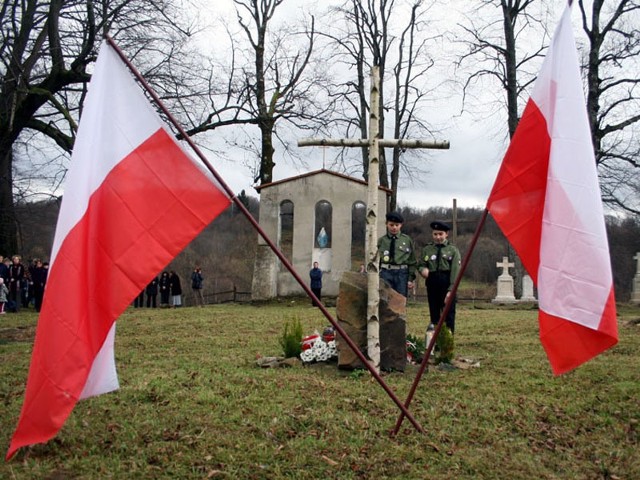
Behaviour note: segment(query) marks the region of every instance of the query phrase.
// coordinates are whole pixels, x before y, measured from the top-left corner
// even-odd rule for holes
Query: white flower
[[[304,351],[303,351],[300,356],[301,360],[306,363],[311,362],[314,360],[314,355],[312,349],[308,349]]]
[[[300,357],[303,362],[308,363],[315,361],[322,362],[328,361],[332,358],[337,357],[337,351],[334,340],[327,343],[320,339],[317,339],[311,348],[302,352]]]

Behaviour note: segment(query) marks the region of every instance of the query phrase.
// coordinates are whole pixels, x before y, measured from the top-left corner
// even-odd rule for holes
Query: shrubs
[[[437,364],[443,363],[450,364],[454,358],[454,339],[453,335],[448,327],[443,326],[437,338],[436,343],[437,350],[436,363]]]
[[[431,357],[437,364],[445,363],[450,365],[454,357],[454,337],[450,330],[444,325],[437,338],[435,347]],[[407,352],[410,359],[415,363],[422,363],[426,350],[425,339],[409,334],[407,336]]]
[[[285,358],[299,357],[302,351],[302,344],[303,332],[300,320],[297,318],[293,320],[285,322],[284,330],[279,342],[282,348]]]

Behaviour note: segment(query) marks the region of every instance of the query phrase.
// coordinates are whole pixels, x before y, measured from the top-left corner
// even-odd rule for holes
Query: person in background
[[[460,252],[457,247],[449,243],[448,239],[449,225],[440,221],[435,221],[430,224],[432,231],[432,241],[423,248],[418,263],[418,272],[425,279],[429,308],[431,324],[437,325],[456,278],[460,270],[461,260]],[[445,320],[446,325],[453,335],[455,328],[455,297],[451,301],[451,307]]]
[[[146,296],[147,294],[146,307],[149,308],[156,308],[157,304],[158,284],[159,280],[157,276],[155,276],[146,287]]]
[[[29,299],[30,301],[29,294],[30,286],[32,283],[30,272],[30,267],[25,269],[23,279],[20,285],[20,296],[21,304],[22,308],[29,308]]]
[[[144,299],[145,289],[142,289],[140,293],[136,297],[134,300],[134,307],[136,308],[140,308],[144,307]]]
[[[402,215],[398,212],[391,212],[386,215],[386,223],[387,233],[378,239],[378,252],[380,260],[380,278],[384,280],[388,285],[399,293],[406,297],[408,296],[408,290],[413,288],[415,277],[415,271],[416,263],[413,240],[407,235],[400,232],[404,221]]]
[[[164,270],[160,276],[158,285],[159,289],[160,297],[160,307],[169,307],[169,301],[171,290],[170,288],[169,273]]]
[[[48,270],[49,266],[48,262],[43,262],[38,260],[34,269],[32,278],[33,282],[34,296],[34,307],[36,312],[40,312],[42,305],[43,297],[48,275]]]
[[[319,267],[319,262],[313,262],[313,268],[309,271],[310,281],[310,288],[317,298],[321,301],[322,277],[322,271]],[[312,302],[312,306],[317,307],[318,305],[314,299]]]
[[[202,307],[204,306],[203,289],[203,277],[202,272],[200,266],[197,265],[191,275],[191,285],[194,296],[194,305]]]
[[[35,306],[34,276],[34,273],[38,265],[42,265],[40,259],[34,258],[30,264],[27,270],[28,270],[29,282],[28,289],[27,306],[33,302]]]
[[[182,294],[181,282],[179,276],[172,270],[169,275],[169,279],[171,295],[171,304],[174,308],[182,306],[182,302],[181,298]]]
[[[12,258],[12,262],[9,268],[9,283],[8,287],[9,291],[8,301],[17,314],[19,308],[21,289],[22,283],[25,277],[25,269],[21,261],[21,257],[15,254]]]
[[[4,256],[0,255],[0,278],[4,279],[5,286],[8,284],[9,280],[9,267],[5,262]]]
[[[4,314],[6,313],[5,308],[9,292],[7,286],[5,285],[4,278],[0,276],[0,314]]]

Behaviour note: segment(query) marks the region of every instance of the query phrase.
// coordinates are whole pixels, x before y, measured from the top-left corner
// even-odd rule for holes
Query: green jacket
[[[408,267],[409,280],[412,281],[416,278],[416,269],[415,248],[412,240],[407,234],[399,233],[396,239],[394,261],[391,262],[390,248],[391,244],[391,237],[388,233],[378,239],[378,251],[380,264],[407,265]]]
[[[445,240],[441,249],[440,258],[438,262],[438,249],[435,243],[429,243],[423,248],[418,261],[417,268],[419,272],[426,266],[429,270],[430,274],[436,272],[449,272],[451,285],[451,289],[460,270],[461,260],[461,256],[457,247]]]

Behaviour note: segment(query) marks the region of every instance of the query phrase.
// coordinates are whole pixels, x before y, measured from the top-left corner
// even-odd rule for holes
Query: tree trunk
[[[589,60],[587,70],[587,111],[589,124],[592,134],[592,140],[596,157],[596,164],[600,162],[602,147],[602,133],[598,123],[598,119],[600,107],[599,101],[601,85],[600,74],[600,49],[602,42],[602,38],[600,30],[600,15],[603,4],[603,0],[595,0],[592,7],[591,30],[588,34],[589,44]]]
[[[260,176],[260,183],[261,185],[269,183],[273,181],[273,171],[275,164],[273,160],[274,153],[273,142],[273,131],[274,125],[273,121],[260,123],[261,137],[261,153]]]
[[[13,202],[12,187],[13,183],[12,178],[12,151],[11,144],[5,140],[0,143],[0,255],[9,256],[19,253],[18,248],[17,229],[14,204]]]
[[[514,20],[509,3],[503,0],[502,4],[503,10],[503,21],[505,40],[506,85],[508,120],[509,137],[512,138],[519,122],[518,107],[518,94],[517,71],[516,48],[516,42],[514,30]]]

